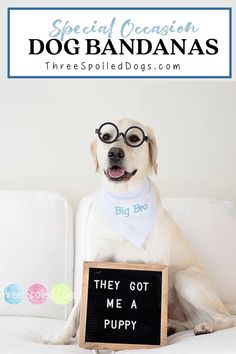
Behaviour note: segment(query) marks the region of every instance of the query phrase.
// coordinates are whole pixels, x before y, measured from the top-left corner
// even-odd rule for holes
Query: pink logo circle
[[[33,284],[28,288],[27,293],[27,297],[30,303],[31,302],[33,304],[42,304],[46,301],[48,297],[47,290],[42,284],[36,284]]]

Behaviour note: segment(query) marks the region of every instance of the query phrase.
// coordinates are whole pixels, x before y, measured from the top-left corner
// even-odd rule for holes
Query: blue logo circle
[[[20,285],[16,283],[12,283],[12,284],[7,285],[3,291],[4,300],[9,304],[18,304],[22,302],[24,294],[24,290],[23,289]]]

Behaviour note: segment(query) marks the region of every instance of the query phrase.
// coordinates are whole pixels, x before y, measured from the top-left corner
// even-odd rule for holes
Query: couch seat
[[[0,354],[57,354],[68,353],[87,354],[92,351],[78,348],[75,339],[71,345],[46,345],[42,343],[43,339],[47,339],[57,334],[64,325],[65,321],[61,320],[32,317],[23,317],[1,316],[0,319]],[[169,337],[168,341],[169,343],[167,347],[144,350],[128,350],[122,351],[122,354],[134,353],[144,354],[148,352],[151,354],[191,354],[195,353],[202,354],[210,354],[225,353],[230,354],[236,353],[236,327],[216,332],[211,334],[194,337],[193,331],[187,331],[178,333]]]

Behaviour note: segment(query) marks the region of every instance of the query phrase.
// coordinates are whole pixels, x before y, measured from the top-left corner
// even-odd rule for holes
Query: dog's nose
[[[125,155],[124,150],[122,148],[112,147],[108,152],[108,158],[112,161],[118,161],[123,159]]]

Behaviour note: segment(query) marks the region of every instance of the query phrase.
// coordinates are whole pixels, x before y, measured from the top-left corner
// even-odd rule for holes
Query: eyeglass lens
[[[143,131],[138,127],[132,127],[128,129],[127,129],[125,133],[125,140],[127,144],[134,147],[138,146],[142,144],[145,138]]]
[[[118,137],[119,133],[118,129],[116,126],[109,123],[106,123],[101,126],[99,130],[100,131],[99,136],[102,141],[106,143],[111,143],[115,141]]]

